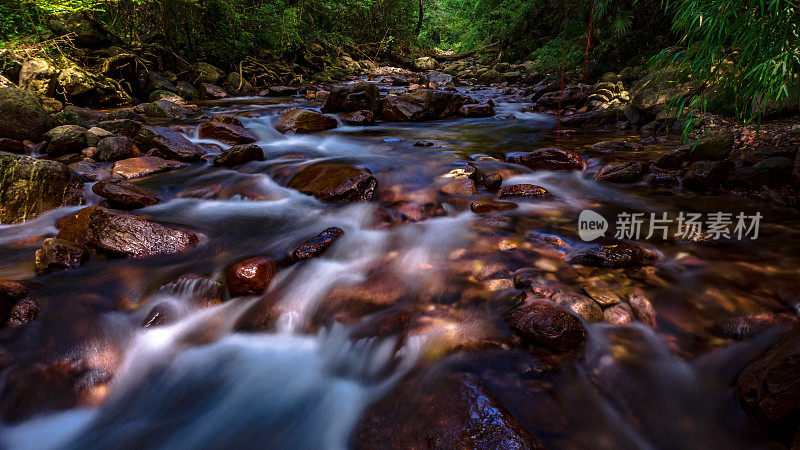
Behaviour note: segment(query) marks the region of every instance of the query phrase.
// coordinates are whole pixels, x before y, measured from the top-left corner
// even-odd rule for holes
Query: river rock
[[[460,114],[465,117],[469,118],[492,117],[495,115],[495,110],[493,105],[489,104],[469,104],[461,107]]]
[[[117,207],[123,209],[137,209],[158,204],[160,201],[158,195],[155,193],[124,180],[102,180],[92,186],[92,191],[96,194],[108,200],[113,207]]]
[[[0,126],[0,137],[21,140],[31,140],[38,141],[43,134],[52,128],[53,121],[36,96],[24,90],[13,87],[0,87]]]
[[[233,125],[244,128],[244,125],[240,118],[230,114],[215,114],[210,121]]]
[[[236,145],[224,151],[213,160],[214,165],[229,167],[244,164],[251,161],[262,161],[265,159],[263,149],[255,144],[249,144],[245,145]]]
[[[617,325],[621,325],[631,323],[633,320],[633,313],[630,307],[626,304],[617,304],[603,310],[603,314],[604,322]]]
[[[98,48],[109,44],[110,40],[107,32],[99,25],[100,21],[89,20],[90,15],[81,11],[72,11],[53,16],[48,19],[46,23],[48,28],[57,36],[70,35],[73,37],[74,43],[81,47],[94,48]]]
[[[311,109],[295,107],[285,110],[277,120],[274,126],[280,133],[308,133],[327,130],[334,128],[338,125],[336,119]]]
[[[264,257],[253,257],[237,263],[229,267],[226,271],[225,277],[227,286],[231,296],[235,297],[240,296],[246,296],[263,294],[269,287],[273,278],[279,269],[279,264],[275,260]]]
[[[366,110],[373,112],[379,111],[380,103],[380,96],[377,84],[366,82],[361,82],[352,84],[332,87],[327,99],[321,111],[328,113],[345,112],[352,112]]]
[[[57,162],[38,159],[26,156],[7,153],[0,153],[0,224],[19,223],[32,218],[47,210],[64,206],[82,204],[84,200],[83,195],[83,183],[78,175],[73,172],[66,166]]]
[[[188,140],[185,136],[170,128],[145,126],[140,131],[136,138],[136,142],[141,145],[142,150],[156,148],[164,155],[171,159],[182,161],[196,161],[201,159],[205,152],[202,148]]]
[[[555,148],[545,148],[529,152],[513,153],[506,155],[506,162],[523,165],[534,170],[569,171],[579,171],[585,167],[580,155],[572,151]]]
[[[336,226],[325,230],[319,234],[305,241],[292,252],[292,259],[295,261],[299,261],[309,259],[320,256],[322,254],[338,239],[344,235],[344,231]]]
[[[0,138],[0,152],[6,152],[24,154],[26,150],[25,143],[16,140],[5,138]]]
[[[114,175],[129,179],[143,177],[151,174],[178,168],[184,166],[184,164],[176,161],[167,160],[157,157],[144,156],[117,161],[114,165],[112,171]]]
[[[518,185],[513,185],[502,188],[498,191],[498,198],[502,199],[515,198],[525,199],[544,198],[548,198],[552,197],[552,194],[544,188],[540,186],[529,184],[516,184]]]
[[[733,148],[734,142],[734,136],[729,133],[722,133],[702,139],[693,144],[687,144],[688,149],[687,158],[691,161],[718,161],[726,159],[730,154]]]
[[[188,108],[183,105],[166,99],[162,99],[143,105],[143,113],[149,117],[173,119],[184,119],[196,115],[196,111]]]
[[[414,68],[418,70],[433,70],[437,68],[438,62],[434,58],[430,57],[421,57],[414,60],[413,63]]]
[[[51,156],[61,156],[70,153],[76,153],[85,148],[97,144],[96,137],[92,136],[92,142],[89,142],[88,129],[75,125],[64,125],[52,129],[43,135],[44,140],[48,143],[47,148],[47,154]]]
[[[464,372],[446,373],[435,370],[429,370],[403,380],[380,400],[366,410],[353,434],[350,444],[352,448],[359,450],[383,448],[444,449],[506,449],[527,450],[542,447],[488,389],[476,375]]]
[[[9,313],[16,304],[27,296],[36,289],[42,286],[36,283],[26,281],[4,280],[0,280],[0,324],[5,322]]]
[[[60,239],[49,238],[44,241],[42,246],[35,254],[35,266],[36,272],[40,275],[56,271],[73,269],[79,267],[89,256],[86,248]]]
[[[40,97],[53,97],[55,91],[58,69],[49,62],[43,59],[35,58],[30,58],[25,61],[20,72],[19,87],[32,93]]]
[[[249,132],[243,127],[232,124],[212,121],[201,124],[198,129],[198,134],[201,139],[210,139],[219,141],[229,145],[249,144],[257,141],[257,138]]]
[[[220,87],[214,84],[204,83],[200,83],[198,87],[201,99],[210,100],[219,99],[223,99],[229,97],[228,93]]]
[[[85,71],[75,66],[71,66],[61,71],[57,79],[58,83],[67,95],[72,97],[86,94],[94,90],[96,86],[90,75]]]
[[[488,200],[474,201],[469,205],[472,212],[480,215],[516,209],[518,205],[512,202],[505,202]]]
[[[368,169],[356,167],[348,164],[340,163],[321,163],[304,168],[292,179],[288,186],[299,191],[323,201],[335,203],[362,201],[368,201],[372,199],[377,189],[377,180]]]
[[[97,145],[98,151],[96,158],[100,161],[111,162],[141,156],[141,153],[131,138],[124,136],[113,136],[102,139]]]
[[[398,96],[390,95],[384,101],[382,110],[384,119],[390,121],[414,122],[419,121],[434,120],[458,115],[464,103],[464,99],[460,94],[447,91],[424,89],[419,89]]]
[[[40,300],[34,297],[30,297],[22,299],[14,305],[8,313],[8,317],[3,326],[7,328],[18,328],[23,326],[38,319],[41,309]]]
[[[562,290],[555,291],[551,297],[552,301],[563,308],[571,311],[590,323],[600,322],[604,319],[602,309],[596,301],[589,297],[570,290]],[[532,288],[535,294],[543,286],[533,283]]]
[[[619,152],[638,152],[644,150],[644,145],[636,142],[621,140],[614,141],[605,141],[599,142],[591,146],[587,151],[587,153],[596,154],[611,154]]]
[[[800,409],[800,351],[800,325],[796,325],[783,336],[780,341],[758,360],[751,365],[743,372],[738,381],[737,388],[738,397],[747,408],[770,421],[775,422],[788,417],[796,417]]]
[[[246,95],[254,92],[255,90],[251,83],[236,72],[232,72],[227,77],[222,86],[227,92],[237,95]]]
[[[681,167],[684,162],[688,160],[688,155],[692,145],[685,145],[668,151],[660,156],[655,162],[655,166],[664,169],[677,169]]]
[[[375,120],[375,116],[373,112],[368,110],[363,110],[359,111],[340,114],[340,118],[345,124],[357,126],[361,126],[374,124]]]
[[[82,399],[89,398],[92,387],[109,381],[109,374],[86,366],[83,362],[63,359],[55,361],[34,363],[16,367],[7,374],[0,397],[0,413],[6,423],[16,423],[37,415],[57,410],[66,410],[82,405]]]
[[[640,245],[622,241],[610,241],[606,243],[578,248],[567,256],[567,263],[592,266],[621,267],[647,265],[659,260],[661,256],[658,252]]]
[[[83,209],[65,221],[56,237],[86,247],[95,252],[113,256],[123,256],[142,257],[178,253],[194,247],[199,241],[199,235],[178,228],[151,222],[135,216],[97,206],[92,206]]]
[[[595,181],[600,181],[614,183],[634,183],[642,180],[645,174],[647,174],[649,169],[648,165],[642,162],[628,162],[620,163],[610,164],[602,168],[595,177]]]
[[[654,67],[629,89],[631,97],[631,106],[639,111],[642,117],[641,122],[652,118],[669,107],[669,103],[673,98],[689,96],[700,91],[702,84],[698,81],[686,81],[681,78],[672,67]]]
[[[730,169],[728,161],[699,161],[692,164],[689,169],[683,177],[682,182],[683,186],[690,190],[704,191],[719,186],[728,176]]]
[[[214,84],[220,81],[225,76],[225,72],[210,64],[203,62],[198,62],[195,66],[195,70],[194,83],[201,83]]]
[[[509,327],[526,340],[541,345],[554,352],[561,352],[576,348],[583,344],[586,339],[586,331],[579,318],[569,311],[548,300],[535,300],[527,304],[513,310],[506,320]]]
[[[431,84],[435,85],[437,89],[443,89],[454,85],[454,80],[453,76],[442,72],[437,71],[433,71],[425,74],[421,77],[425,84],[429,85]]]
[[[188,101],[194,101],[200,99],[200,94],[198,90],[193,86],[189,83],[185,81],[179,81],[176,85],[176,93],[184,99]]]
[[[730,181],[734,184],[753,187],[757,188],[763,186],[781,187],[789,183],[795,163],[794,159],[783,157],[769,157],[758,162],[752,166],[736,169],[733,174]]]

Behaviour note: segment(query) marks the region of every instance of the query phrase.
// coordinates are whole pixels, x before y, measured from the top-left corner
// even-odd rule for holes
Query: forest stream
[[[566,129],[554,115],[525,111],[529,103],[498,88],[462,86],[457,89],[483,104],[491,99],[496,111],[493,117],[442,119],[424,122],[379,122],[373,126],[345,125],[313,134],[282,134],[272,126],[279,112],[292,106],[319,109],[322,103],[299,96],[237,98],[199,103],[203,117],[237,117],[265,156],[231,168],[210,162],[231,144],[198,136],[199,119],[162,120],[209,152],[204,159],[129,181],[158,195],[159,203],[131,211],[136,216],[193,233],[198,238],[189,250],[154,257],[126,258],[92,255],[80,267],[36,277],[39,318],[23,327],[3,330],[3,408],[7,422],[0,424],[0,447],[12,449],[155,448],[450,448],[448,442],[471,442],[474,448],[774,448],[775,436],[745,411],[736,394],[738,376],[794,324],[800,289],[800,215],[796,210],[728,196],[705,195],[641,182],[624,185],[594,181],[594,176],[607,162],[651,162],[679,144],[677,136],[649,142],[637,151],[596,154],[588,149],[599,141],[645,139],[638,132],[617,130],[614,126]],[[86,205],[53,209],[21,224],[0,226],[0,280],[33,277],[33,255],[45,238],[57,235],[65,217],[106,201],[85,184]],[[650,214],[761,214],[758,236],[712,238],[704,233],[646,237]],[[371,201],[325,201],[289,186],[300,171],[322,164],[366,170],[378,183],[354,188]],[[572,313],[564,331],[578,337],[551,341],[544,323],[544,337],[532,344],[522,326],[531,320],[514,311],[546,297]],[[222,282],[231,265],[254,257],[274,259],[274,277],[263,294],[228,295]],[[553,146],[582,155],[583,170],[537,170],[508,161],[507,156]],[[642,237],[615,244],[613,227],[622,213],[645,213]],[[607,236],[591,243],[579,237],[579,215],[588,209],[609,220]],[[542,188],[551,195],[515,195],[507,187],[526,184]],[[627,254],[596,253],[605,238]],[[33,366],[33,361],[58,361],[57,366]],[[27,383],[48,383],[47,389],[29,388]]]

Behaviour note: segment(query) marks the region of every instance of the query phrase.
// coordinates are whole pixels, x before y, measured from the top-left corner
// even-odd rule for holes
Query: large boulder
[[[257,138],[241,126],[233,124],[214,121],[201,124],[198,129],[198,136],[202,139],[213,139],[229,145],[249,144],[257,141]]]
[[[95,252],[112,256],[125,256],[142,257],[163,254],[173,254],[187,250],[199,243],[199,236],[194,233],[178,228],[151,222],[135,216],[97,206],[91,206],[83,209],[65,221],[56,237],[86,247]]]
[[[734,136],[730,133],[723,133],[704,138],[693,144],[688,144],[683,148],[687,148],[687,158],[691,161],[718,161],[726,159],[730,154],[733,148],[734,142]]]
[[[702,84],[696,81],[682,79],[672,68],[653,69],[630,88],[631,104],[645,119],[654,117],[659,113],[668,109],[669,103],[674,97],[694,94],[700,92]]]
[[[57,79],[58,83],[67,95],[71,97],[83,95],[95,89],[95,84],[90,75],[86,71],[74,66],[61,71]]]
[[[87,147],[97,145],[96,136],[89,134],[87,129],[76,125],[65,125],[54,128],[43,135],[44,140],[48,143],[47,148],[47,154],[55,157],[64,155],[70,153],[76,153]]]
[[[334,128],[338,125],[336,119],[314,110],[303,108],[290,108],[282,113],[275,124],[275,128],[280,132],[285,133],[307,133],[326,130]]]
[[[458,115],[464,103],[464,98],[460,94],[447,91],[424,89],[419,89],[397,96],[390,95],[386,98],[383,105],[383,118],[388,121],[403,121],[408,122],[434,120]]]
[[[290,181],[288,187],[313,196],[322,201],[337,203],[344,202],[367,201],[372,199],[376,191],[377,185],[377,180],[368,169],[356,167],[348,164],[340,163],[321,163],[305,168]]]
[[[414,60],[413,63],[414,68],[418,70],[435,70],[438,66],[438,62],[434,58],[430,57],[421,57]]]
[[[0,87],[0,132],[0,136],[17,140],[39,140],[42,134],[52,128],[53,121],[36,96],[24,90],[12,87]]]
[[[454,82],[453,76],[442,72],[434,71],[426,74],[421,77],[427,85],[431,84],[435,85],[437,89],[441,89],[453,86]]]
[[[376,84],[367,82],[361,82],[342,86],[338,86],[331,88],[330,93],[322,110],[325,112],[353,112],[363,110],[368,110],[374,112],[378,112],[380,105],[380,97],[379,90]]]
[[[74,42],[81,47],[97,48],[110,44],[110,38],[104,29],[99,25],[97,21],[91,20],[83,13],[78,11],[61,14],[50,19],[46,24],[55,35],[60,36],[69,34],[73,35]]]
[[[252,84],[241,76],[236,72],[231,72],[223,83],[223,89],[230,93],[241,95],[250,94],[256,91]]]
[[[737,386],[738,397],[745,404],[748,409],[773,422],[792,417],[797,418],[800,413],[800,325],[795,325],[779,342],[762,357],[746,369],[739,378]]]
[[[205,152],[202,148],[188,140],[185,136],[170,128],[164,127],[156,127],[144,126],[139,132],[136,138],[136,142],[140,145],[140,150],[145,151],[154,148],[170,159],[182,161],[196,161],[201,159]]]
[[[220,81],[225,75],[223,71],[212,65],[204,62],[198,62],[195,66],[194,84],[199,84],[204,83],[213,85]]]
[[[704,191],[718,186],[726,180],[730,171],[730,167],[728,161],[697,161],[691,165],[682,180],[683,186],[689,189],[699,191]]]
[[[188,108],[184,105],[166,99],[162,99],[141,106],[143,113],[149,117],[176,119],[181,119],[196,115],[196,111]]]
[[[46,60],[37,58],[30,58],[24,62],[20,74],[19,87],[41,97],[53,97],[55,90],[57,78],[59,72],[57,68]]]
[[[177,88],[168,80],[163,76],[157,73],[158,72],[149,71],[144,75],[145,81],[145,88],[147,92],[160,91],[165,91],[174,93],[177,92]]]
[[[48,161],[25,156],[7,153],[0,153],[0,223],[18,223],[32,218],[47,210],[69,205],[78,205],[83,203],[83,183],[78,175],[62,164],[54,161]]]
[[[584,169],[584,164],[580,155],[572,151],[555,148],[545,148],[529,152],[510,153],[506,157],[506,162],[522,165],[534,170],[569,171],[578,171]]]

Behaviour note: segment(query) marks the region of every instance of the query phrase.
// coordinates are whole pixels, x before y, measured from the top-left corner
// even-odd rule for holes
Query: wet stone
[[[498,191],[498,198],[502,199],[515,198],[548,198],[552,196],[544,187],[528,184],[518,184],[505,187]]]
[[[321,163],[303,169],[292,179],[288,186],[322,201],[336,203],[367,201],[371,200],[375,194],[377,186],[377,180],[368,169],[341,163]]]
[[[551,298],[558,305],[573,312],[582,317],[588,322],[599,322],[603,321],[603,312],[601,307],[592,299],[586,296],[572,292],[564,291],[558,291],[553,294]],[[537,288],[546,290],[546,287],[539,287]],[[532,289],[536,287],[532,285]]]
[[[44,240],[42,247],[35,254],[35,264],[36,272],[40,275],[55,271],[75,269],[84,263],[89,255],[85,247],[67,241],[51,238]]]
[[[158,204],[160,200],[157,194],[144,188],[135,185],[125,180],[104,180],[98,182],[92,186],[92,191],[96,194],[107,199],[112,206],[124,209],[137,209]]]
[[[583,170],[584,165],[580,155],[572,151],[555,148],[545,148],[530,152],[514,153],[506,155],[506,162],[516,164],[522,165],[534,170],[565,171],[578,171]]]
[[[145,156],[117,161],[114,165],[112,170],[113,174],[127,179],[140,178],[152,174],[181,167],[185,164],[179,162],[166,160],[158,157],[149,156]]]
[[[317,257],[324,253],[329,247],[333,245],[335,241],[344,235],[344,231],[336,226],[325,230],[318,235],[311,238],[305,241],[292,252],[292,259],[295,261],[300,261]]]
[[[574,264],[590,266],[622,267],[647,265],[655,262],[660,259],[660,255],[655,251],[633,243],[620,241],[579,248],[568,255],[567,260],[568,264]]]
[[[609,290],[605,289],[598,288],[591,286],[585,286],[584,290],[586,294],[596,301],[600,306],[605,307],[611,306],[620,303],[620,298],[615,294]]]
[[[256,295],[263,294],[269,287],[273,278],[278,271],[279,265],[275,260],[265,257],[254,257],[239,262],[229,267],[226,271],[225,277],[227,287],[232,297]]]
[[[548,300],[535,300],[530,303],[516,309],[508,316],[507,321],[509,327],[526,340],[541,345],[554,352],[561,352],[573,349],[583,344],[586,339],[586,332],[579,318],[569,311]]]
[[[21,300],[12,307],[8,314],[8,317],[4,326],[10,328],[18,328],[23,326],[38,319],[40,314],[40,299],[29,297]]]
[[[626,324],[633,321],[633,313],[630,307],[626,304],[617,304],[607,308],[603,312],[603,317],[605,322],[613,324]]]
[[[224,151],[213,160],[214,165],[221,166],[225,166],[229,167],[244,164],[251,161],[264,161],[264,153],[262,148],[254,144],[248,144],[246,145],[236,145]]]
[[[207,122],[199,126],[198,130],[198,134],[201,139],[210,139],[219,141],[229,145],[249,144],[257,141],[256,137],[244,128],[240,126],[232,124],[212,121],[213,122]]]
[[[471,202],[470,207],[471,211],[477,214],[488,214],[516,209],[518,205],[512,202],[503,202],[487,200]]]

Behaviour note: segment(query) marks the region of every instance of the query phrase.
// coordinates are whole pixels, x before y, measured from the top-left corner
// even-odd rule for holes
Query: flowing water
[[[267,159],[232,170],[199,163],[134,181],[159,193],[165,202],[134,213],[155,221],[185,227],[206,236],[196,249],[175,255],[141,259],[106,259],[94,256],[78,270],[41,276],[43,308],[39,320],[2,336],[5,373],[26,365],[62,359],[80,362],[86,369],[79,406],[0,426],[2,446],[9,449],[82,448],[345,448],[367,407],[390,393],[410,373],[434,366],[459,368],[480,375],[487,388],[544,445],[571,448],[767,448],[773,444],[768,434],[744,413],[733,395],[737,373],[780,336],[780,325],[739,339],[718,331],[742,316],[797,314],[800,220],[797,213],[739,199],[705,196],[643,186],[618,186],[594,182],[589,174],[600,166],[603,158],[587,156],[587,173],[536,172],[502,162],[504,154],[556,145],[581,152],[594,142],[633,136],[616,130],[580,130],[569,136],[555,133],[554,117],[520,111],[525,105],[488,88],[470,94],[498,102],[498,117],[356,127],[346,126],[314,135],[284,136],[272,129],[271,120],[285,106],[308,103],[300,98],[248,98],[202,105],[205,113],[246,113],[245,126],[258,137]],[[654,303],[655,324],[588,324],[589,341],[582,355],[559,363],[561,368],[538,377],[518,368],[547,358],[516,348],[502,320],[502,300],[512,272],[529,266],[545,271],[547,279],[577,288],[592,284],[616,290],[640,289]],[[578,213],[589,208],[611,218],[619,212],[760,212],[763,216],[758,240],[649,240],[665,257],[653,267],[626,269],[573,268],[563,263],[564,248],[584,246],[577,233]],[[201,303],[208,281],[178,277],[192,273],[218,279],[228,265],[254,255],[282,256],[310,236],[335,225],[346,232],[324,256],[282,270],[265,296],[235,299],[209,308]],[[504,185],[531,183],[547,188],[555,199],[520,202],[520,208],[488,218],[473,214],[464,202],[438,193],[436,180],[470,160],[480,160],[484,169],[506,170]],[[367,203],[331,206],[283,186],[302,165],[331,159],[369,168],[379,181],[377,200]],[[20,225],[0,227],[0,279],[31,278],[34,249],[56,232],[55,220],[80,208],[62,208]],[[443,206],[427,220],[388,226],[382,212],[408,200]],[[370,324],[397,308],[410,308],[417,314],[404,334],[369,333]],[[668,141],[626,159],[650,160],[676,142]],[[165,325],[141,328],[154,307],[167,312]],[[194,123],[184,122],[181,129],[197,143]],[[397,412],[397,422],[414,421],[413,413]],[[413,147],[417,140],[431,140],[435,147]],[[520,395],[537,382],[534,396]]]

